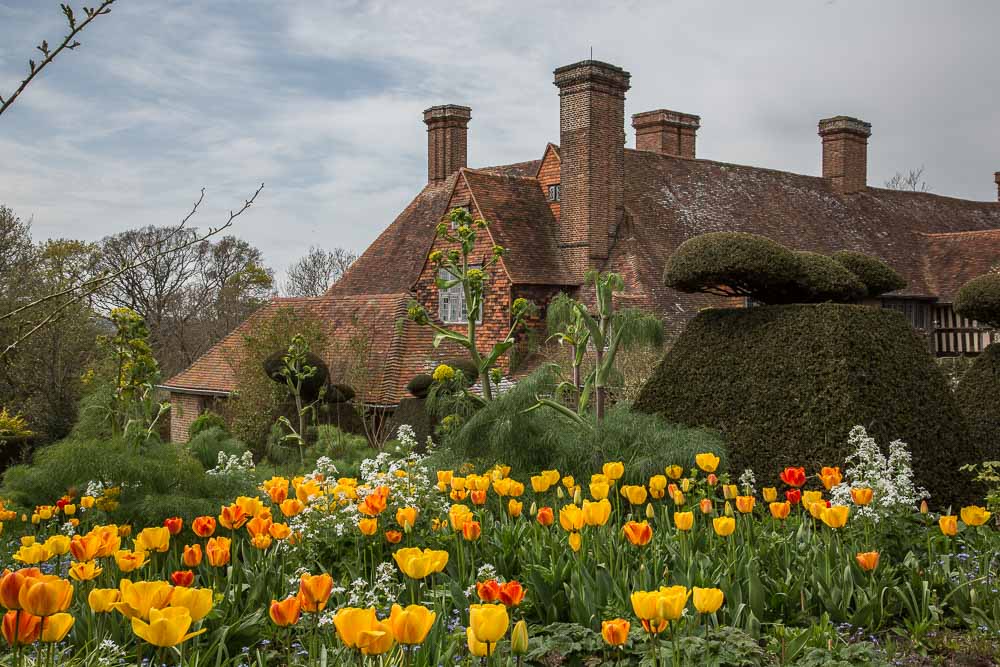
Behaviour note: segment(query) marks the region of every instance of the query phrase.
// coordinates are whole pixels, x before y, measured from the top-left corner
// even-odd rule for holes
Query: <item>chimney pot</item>
[[[630,73],[617,66],[594,60],[586,60],[558,68],[554,72],[554,83],[560,90],[560,179],[561,191],[559,243],[574,265],[581,267],[581,278],[587,267],[601,264],[609,255],[611,237],[624,215],[624,193],[625,93],[630,89]]]
[[[426,109],[423,113],[423,120],[427,126],[428,138],[428,182],[438,182],[447,179],[450,175],[467,166],[467,126],[471,116],[471,107],[456,105],[440,105]]]
[[[1000,171],[994,173],[995,179],[995,183],[997,184],[998,192],[998,201],[1000,201]]]
[[[820,120],[818,126],[818,133],[822,140],[822,167],[823,177],[829,180],[835,192],[849,194],[864,190],[867,185],[867,142],[871,134],[871,124],[853,117],[843,116],[836,116]]]
[[[654,152],[662,154],[695,159],[696,133],[700,126],[700,116],[664,109],[660,109],[632,115],[632,125],[636,133],[636,150]]]

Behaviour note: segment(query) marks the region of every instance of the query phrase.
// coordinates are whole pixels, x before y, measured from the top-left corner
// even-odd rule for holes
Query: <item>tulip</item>
[[[750,513],[753,511],[755,504],[755,496],[737,496],[735,500],[736,506],[739,512],[746,514]]]
[[[62,641],[69,632],[75,622],[75,618],[71,615],[67,613],[57,613],[44,619],[43,627],[41,632],[40,641],[44,643],[54,643]]]
[[[769,503],[769,509],[772,516],[776,519],[783,520],[787,518],[791,509],[791,503],[787,502],[773,502]]]
[[[461,531],[465,523],[473,518],[473,515],[470,509],[466,505],[455,504],[449,510],[449,520],[452,530],[456,531]]]
[[[856,559],[862,570],[869,572],[875,570],[879,563],[880,554],[876,551],[869,552],[864,552],[856,554]]]
[[[82,562],[84,563],[76,562],[72,563],[69,570],[69,576],[76,581],[89,581],[94,579],[102,573],[103,569],[96,566],[94,561]]]
[[[666,488],[668,483],[665,475],[653,475],[650,479],[648,484],[651,498],[656,499],[661,499],[664,497]]]
[[[476,505],[480,506],[485,504],[487,499],[487,492],[484,490],[473,490],[470,495],[472,503]]]
[[[824,524],[831,528],[841,528],[846,524],[850,509],[848,506],[833,506],[828,508],[824,508],[820,517]]]
[[[828,508],[828,504],[824,501],[815,501],[807,502],[803,499],[803,505],[808,508],[810,515],[815,519],[821,520],[823,512]]]
[[[449,487],[454,476],[454,470],[439,470],[436,472],[437,482],[437,487],[440,491],[444,491]]]
[[[121,546],[121,537],[130,535],[131,526],[124,526],[107,525],[95,527],[87,536],[95,536],[98,540],[100,545],[97,550],[96,555],[99,558],[112,556]],[[83,560],[78,557],[77,560]]]
[[[169,549],[170,531],[165,527],[149,527],[143,529],[135,539],[135,547],[137,551],[147,551],[164,552]]]
[[[206,616],[213,609],[213,590],[210,588],[203,588],[181,587],[173,590],[169,603],[170,607],[179,607],[187,609],[193,622],[197,622]]]
[[[582,537],[580,533],[574,531],[569,534],[568,539],[568,543],[571,549],[575,552],[579,552],[582,545]]]
[[[601,500],[607,498],[611,489],[607,482],[591,482],[589,485],[590,494],[594,500]]]
[[[733,484],[727,484],[722,487],[724,500],[731,500],[740,494],[739,493],[737,485]]]
[[[205,549],[205,553],[209,565],[215,567],[221,567],[229,564],[231,557],[231,539],[224,537],[213,537],[208,540]]]
[[[436,613],[420,605],[411,605],[404,608],[397,604],[393,604],[388,621],[393,636],[396,642],[406,645],[418,645],[424,642],[436,618]]]
[[[205,628],[192,633],[187,632],[190,627],[192,619],[187,609],[182,607],[173,607],[165,609],[150,609],[149,624],[138,617],[132,617],[132,629],[136,635],[151,644],[160,647],[173,647],[207,630]]]
[[[126,573],[131,572],[147,564],[146,553],[142,551],[137,551],[119,550],[114,553],[114,558],[117,565],[121,572]]]
[[[860,506],[865,506],[871,503],[873,497],[873,493],[872,489],[865,487],[854,487],[849,490],[854,503]]]
[[[675,464],[665,467],[665,472],[667,477],[673,480],[679,479],[683,473],[683,469],[680,465]]]
[[[607,462],[602,467],[602,473],[610,480],[615,481],[621,478],[624,474],[624,463],[619,461],[620,462]]]
[[[280,627],[287,627],[295,624],[299,621],[301,613],[299,598],[296,596],[290,596],[280,602],[272,599],[269,609],[269,615],[273,623]]]
[[[798,504],[801,500],[802,495],[800,490],[796,489],[792,489],[785,492],[786,500],[792,505]]]
[[[605,525],[610,517],[611,511],[611,503],[606,499],[597,502],[583,501],[582,512],[586,525],[591,526],[601,526]]]
[[[786,484],[793,487],[801,487],[806,481],[806,475],[804,467],[786,467],[779,475],[780,479]]]
[[[715,473],[720,461],[719,457],[711,453],[701,453],[696,455],[695,460],[697,467],[707,473]]]
[[[684,586],[672,586],[670,587],[661,587],[659,593],[659,597],[657,601],[657,611],[658,617],[662,620],[675,621],[681,618],[685,606],[690,593]]]
[[[46,561],[52,556],[43,544],[36,543],[28,546],[21,546],[12,556],[13,559],[27,565],[31,565]]]
[[[560,508],[559,519],[561,527],[568,532],[581,530],[585,523],[583,512],[580,507],[574,504],[569,504]]]
[[[249,521],[246,525],[247,531],[252,537],[269,536],[270,527],[273,525],[272,519],[264,517],[264,514],[259,514]]]
[[[339,638],[348,648],[360,650],[359,639],[361,633],[369,630],[376,625],[377,621],[374,608],[365,609],[349,607],[345,607],[338,610],[334,616],[333,622]]]
[[[823,500],[823,493],[820,491],[803,491],[801,500],[803,505],[808,508],[810,506],[814,503],[819,502]]]
[[[469,613],[470,625],[477,640],[487,644],[494,644],[504,637],[509,626],[509,617],[506,606],[500,604],[472,604]]]
[[[317,575],[312,575],[305,573],[300,577],[299,594],[300,602],[303,612],[318,612],[324,609],[332,592],[333,582],[331,575],[324,573]]]
[[[633,505],[639,505],[645,503],[647,498],[647,491],[644,486],[632,485],[623,485],[620,491],[621,495],[628,499],[629,503]]]
[[[546,527],[551,526],[554,522],[554,513],[551,507],[546,506],[539,509],[536,518],[537,522],[541,525]]]
[[[121,601],[121,594],[118,588],[103,589],[99,588],[92,589],[88,596],[88,604],[92,611],[96,613],[106,613],[115,609],[114,605]]]
[[[403,533],[399,531],[395,530],[387,530],[385,533],[385,537],[388,543],[393,544],[397,544],[402,541]]]
[[[52,535],[45,541],[44,546],[49,553],[56,556],[60,556],[66,554],[69,550],[71,542],[71,537],[64,535]]]
[[[11,647],[31,645],[39,638],[41,618],[31,614],[11,610],[4,615],[2,621],[2,635]]]
[[[484,602],[495,602],[499,600],[500,594],[500,585],[496,579],[491,579],[481,582],[477,582],[476,585],[477,594],[480,600]]]
[[[74,588],[69,581],[54,575],[43,575],[27,580],[20,590],[18,600],[22,609],[31,614],[38,616],[47,616],[67,610],[71,602]]]
[[[194,572],[190,570],[178,570],[171,573],[171,581],[175,586],[184,587],[190,587],[194,579]]]
[[[699,501],[699,507],[700,511],[704,514],[708,514],[712,512],[713,508],[713,504],[711,498],[704,498]]]
[[[236,530],[241,528],[251,518],[238,504],[233,504],[221,507],[218,517],[218,523],[229,530]]]
[[[242,510],[244,514],[250,517],[255,517],[261,514],[265,509],[263,503],[259,497],[240,496],[236,499],[234,504]]]
[[[553,469],[551,470],[545,470],[541,471],[541,476],[543,476],[549,483],[551,485],[557,484],[560,480],[560,471]]]
[[[762,490],[762,495],[765,502],[771,503],[776,501],[777,495],[777,489],[774,487],[764,487]]]
[[[94,534],[86,535],[74,535],[69,545],[69,550],[77,561],[83,562],[92,560],[97,557],[97,553],[101,544],[99,535]]]
[[[182,561],[184,565],[191,568],[199,566],[201,564],[203,557],[203,551],[200,544],[195,544],[193,545],[185,545],[183,549]]]
[[[272,523],[269,529],[269,533],[271,537],[277,540],[283,540],[289,537],[291,530],[287,524],[283,523]]]
[[[526,591],[518,581],[513,580],[505,583],[499,588],[499,599],[506,607],[514,607],[520,605],[524,598]]]
[[[508,515],[513,518],[517,518],[522,515],[523,507],[523,503],[512,498],[508,502]]]
[[[464,523],[462,527],[462,532],[463,538],[467,541],[474,541],[480,538],[481,532],[481,525],[478,521],[470,520]]]
[[[724,516],[713,518],[713,527],[716,534],[722,537],[726,537],[732,534],[735,529],[735,522],[732,517]]]
[[[693,603],[697,611],[702,614],[711,614],[716,612],[722,605],[724,601],[724,594],[719,588],[705,588],[693,587]]]
[[[824,487],[828,491],[842,482],[842,474],[839,467],[822,467],[819,477]]]
[[[12,610],[22,609],[19,599],[21,591],[31,580],[42,576],[41,571],[37,568],[23,568],[15,571],[4,571],[0,578],[0,604],[7,609]]]
[[[120,601],[115,604],[115,609],[124,615],[131,618],[138,617],[144,619],[150,618],[150,611],[166,607],[174,590],[172,586],[162,581],[146,581],[132,582],[124,578],[120,583]]]
[[[418,509],[414,507],[404,507],[397,510],[396,515],[396,522],[406,531],[413,528],[416,522],[418,514]]]
[[[630,543],[635,546],[644,546],[648,544],[652,538],[652,530],[647,521],[640,522],[630,521],[623,526],[623,533]]]
[[[927,514],[929,510],[929,508],[926,499],[922,499],[920,504],[919,507],[919,512],[922,514]]]
[[[689,478],[685,478],[681,480],[681,489],[684,493],[688,493],[691,489],[692,480]]]
[[[366,517],[358,520],[358,528],[362,535],[369,536],[375,535],[378,530],[378,519]]]
[[[972,505],[961,508],[960,515],[963,522],[967,525],[973,527],[983,526],[989,519],[991,515],[984,507]]]
[[[717,485],[719,480],[716,474],[711,473],[706,476],[706,482],[709,486],[713,487]]]
[[[471,626],[466,629],[467,642],[468,650],[472,656],[482,658],[490,656],[490,648],[488,644],[479,641],[476,637]]]
[[[606,620],[602,621],[601,632],[602,637],[609,646],[616,647],[622,647],[627,641],[631,626],[629,621],[619,618],[611,620]]]
[[[89,496],[84,496],[80,498],[80,506],[85,509],[89,509],[93,508],[96,501],[95,497]]]
[[[939,519],[939,526],[942,533],[947,536],[953,536],[957,534],[957,517],[953,515],[942,515]]]
[[[528,652],[529,645],[529,639],[526,621],[522,619],[515,624],[511,632],[511,654],[519,656]]]
[[[442,572],[447,563],[449,555],[447,551],[415,548],[405,548],[394,552],[393,557],[402,572],[407,576],[414,579],[421,579],[431,574]]]
[[[183,518],[174,516],[176,517],[171,517],[164,520],[163,526],[167,528],[171,536],[175,536],[179,534],[183,527]]]
[[[681,531],[687,531],[692,530],[694,518],[693,512],[688,511],[684,512],[675,511],[673,514],[673,520],[676,528]]]
[[[305,507],[304,503],[297,499],[289,498],[281,503],[279,507],[282,513],[286,518],[290,518],[296,516],[302,512]]]
[[[551,486],[551,482],[544,475],[537,475],[530,478],[532,489],[535,493],[544,493],[548,491]]]

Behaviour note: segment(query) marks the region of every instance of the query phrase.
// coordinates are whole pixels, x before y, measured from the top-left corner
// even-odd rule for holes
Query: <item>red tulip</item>
[[[163,524],[168,530],[171,535],[176,535],[181,532],[183,525],[183,519],[180,517],[172,517],[165,519]]]
[[[798,489],[793,489],[785,492],[786,500],[793,505],[798,504],[801,500],[801,491]]]
[[[796,487],[800,487],[806,483],[806,475],[804,467],[786,467],[780,474],[780,479],[789,486]]]
[[[171,580],[174,585],[182,587],[190,587],[194,579],[194,572],[190,570],[179,570],[173,572],[171,575]]]

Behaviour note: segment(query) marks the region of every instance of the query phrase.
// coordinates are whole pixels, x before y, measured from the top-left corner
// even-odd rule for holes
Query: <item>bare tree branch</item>
[[[71,7],[67,4],[61,4],[62,11],[67,21],[70,31],[63,40],[54,50],[50,49],[47,40],[43,40],[36,48],[43,54],[44,58],[38,63],[29,59],[29,73],[16,90],[6,98],[0,95],[0,116],[6,111],[39,73],[48,65],[65,49],[72,50],[80,46],[80,42],[76,41],[75,37],[99,16],[111,13],[110,5],[116,0],[102,0],[101,4],[95,8],[83,7],[86,17],[82,22],[78,23]]]

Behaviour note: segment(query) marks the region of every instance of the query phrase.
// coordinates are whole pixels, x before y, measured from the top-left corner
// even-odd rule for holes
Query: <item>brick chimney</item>
[[[1000,171],[994,173],[995,179],[995,183],[997,184],[998,192],[998,201],[1000,201]]]
[[[467,126],[471,116],[471,109],[465,106],[453,105],[438,105],[425,110],[423,114],[428,134],[428,182],[433,183],[445,180],[452,174],[467,165]]]
[[[624,215],[624,96],[630,87],[630,74],[619,67],[595,60],[586,60],[554,70],[554,84],[559,88],[560,110],[561,205],[559,231],[559,243],[574,265],[586,269],[608,258],[610,244],[609,239]]]
[[[871,134],[871,124],[845,115],[819,120],[818,133],[822,140],[822,173],[824,178],[829,180],[834,190],[842,194],[849,194],[865,190],[867,183],[867,141]]]
[[[642,151],[649,151],[667,155],[690,158],[695,158],[696,133],[700,126],[700,116],[663,109],[659,109],[632,115],[632,125],[636,133],[636,149]]]

